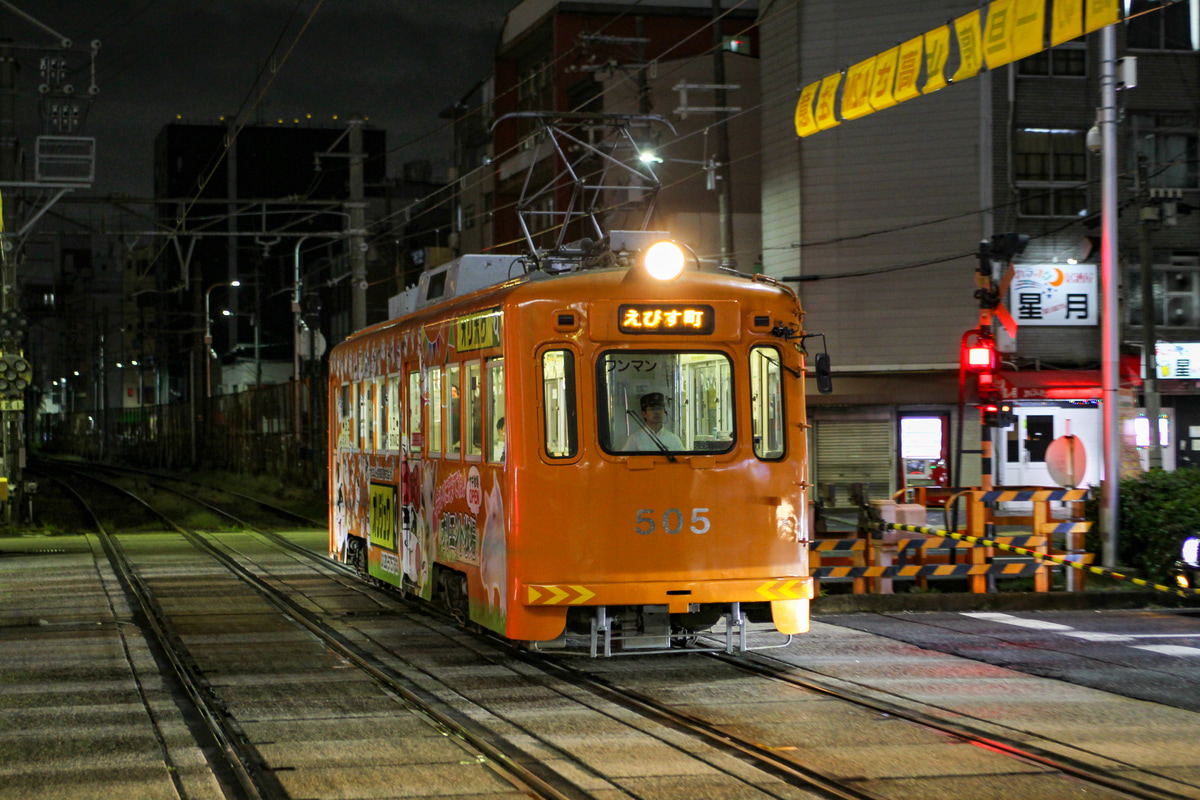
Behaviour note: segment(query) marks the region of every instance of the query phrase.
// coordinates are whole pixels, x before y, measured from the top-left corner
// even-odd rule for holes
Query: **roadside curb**
[[[949,594],[931,594],[923,593],[884,595],[867,594],[825,595],[812,600],[812,616],[817,617],[824,615],[856,613],[941,612],[984,610],[1025,611],[1111,609],[1130,609],[1154,607],[1200,607],[1200,603],[1155,592],[1101,591],[1039,593],[1013,592],[986,594],[959,593]]]

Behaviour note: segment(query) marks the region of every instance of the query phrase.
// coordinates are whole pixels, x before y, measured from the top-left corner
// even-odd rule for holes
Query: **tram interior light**
[[[685,256],[683,250],[675,243],[668,241],[659,241],[648,248],[644,255],[644,263],[647,273],[656,280],[667,281],[672,280],[679,276],[683,270],[685,262]]]

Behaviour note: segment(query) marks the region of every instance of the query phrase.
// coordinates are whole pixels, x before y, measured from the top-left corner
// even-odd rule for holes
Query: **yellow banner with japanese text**
[[[1048,16],[1051,47],[1120,21],[1119,0],[992,0],[982,9],[977,9],[838,72],[804,86],[795,113],[796,134],[802,138],[839,125],[841,120],[854,120],[978,75],[985,65],[989,70],[1044,51]],[[953,74],[947,78],[947,68],[953,67]]]
[[[1054,0],[1051,22],[1051,34],[1050,42],[1053,47],[1083,35],[1083,0]]]
[[[874,111],[870,103],[870,96],[875,59],[872,57],[851,67],[847,72],[841,107],[841,115],[844,120],[857,119]]]
[[[1015,0],[992,0],[988,7],[988,12],[983,35],[983,45],[985,60],[989,69],[994,69],[1015,60],[1012,41],[1015,19]]]
[[[1106,26],[1114,24],[1119,21],[1119,0],[1086,0],[1086,16],[1084,28],[1085,32],[1091,32]]]
[[[803,138],[819,131],[813,111],[813,103],[820,85],[819,81],[810,84],[803,89],[796,107],[795,116],[795,126],[797,135]]]
[[[926,56],[926,80],[922,90],[922,94],[930,94],[948,85],[945,76],[945,67],[949,57],[950,47],[950,33],[949,26],[945,25],[924,34],[924,48]]]
[[[821,131],[840,125],[836,115],[836,103],[837,89],[841,79],[841,72],[827,76],[822,80],[817,102],[815,115],[817,124]]]
[[[982,66],[981,17],[981,11],[977,9],[958,18],[954,22],[960,59],[958,68],[952,77],[952,81],[959,82],[972,77],[978,73]]]

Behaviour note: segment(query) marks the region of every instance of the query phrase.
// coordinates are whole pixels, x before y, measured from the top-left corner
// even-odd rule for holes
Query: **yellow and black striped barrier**
[[[1136,585],[1186,598],[1200,597],[1200,589],[1184,589],[1157,584],[1141,579],[1131,577],[1100,567],[1089,565],[992,540],[937,529],[929,527],[882,522],[875,524],[882,530],[897,530],[951,538],[977,545],[996,548],[1004,551],[1016,553],[1099,575],[1130,582]]]
[[[820,579],[839,578],[907,578],[926,577],[947,578],[994,574],[1009,577],[1031,577],[1040,567],[1036,564],[1003,564],[999,565],[969,564],[936,565],[906,565],[842,567],[817,567],[812,570],[813,576]]]

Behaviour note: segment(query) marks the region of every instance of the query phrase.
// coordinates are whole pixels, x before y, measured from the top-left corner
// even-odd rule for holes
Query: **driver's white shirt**
[[[660,448],[654,441],[646,430],[639,428],[629,437],[622,449],[626,451],[644,451],[661,452]],[[654,434],[669,451],[681,451],[685,449],[679,437],[664,426]]]

